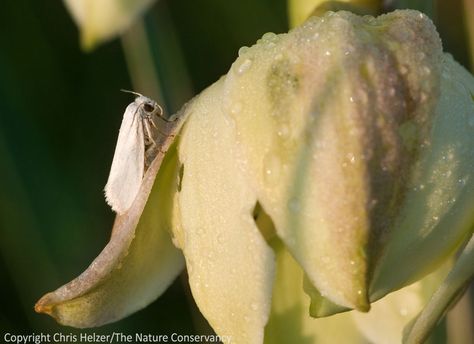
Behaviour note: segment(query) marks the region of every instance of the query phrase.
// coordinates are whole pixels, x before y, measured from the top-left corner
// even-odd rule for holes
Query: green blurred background
[[[170,114],[177,111],[186,101],[226,73],[237,56],[239,47],[252,44],[267,31],[280,33],[288,30],[286,4],[283,0],[241,0],[232,2],[219,0],[159,0],[144,18],[145,36],[150,49],[155,73],[154,78],[161,91],[154,89],[147,90],[147,84],[138,82],[145,89],[135,89],[132,83],[140,66],[130,58],[137,40],[133,28],[123,41],[116,39],[99,47],[89,54],[80,50],[77,29],[61,1],[16,0],[2,0],[0,4],[0,332],[30,333],[49,332],[78,333],[73,329],[59,326],[49,317],[34,313],[33,306],[39,297],[67,282],[82,272],[105,245],[109,237],[114,215],[104,201],[103,193],[123,112],[132,97],[118,91],[123,88],[136,90],[159,99]],[[98,333],[109,333],[113,330],[132,333],[194,333],[206,324],[196,311],[183,276],[160,298],[147,308],[119,322],[92,331]],[[445,49],[468,68],[470,59],[465,13],[461,1],[420,1],[390,1],[392,7],[406,7],[422,9],[433,18],[443,38]]]

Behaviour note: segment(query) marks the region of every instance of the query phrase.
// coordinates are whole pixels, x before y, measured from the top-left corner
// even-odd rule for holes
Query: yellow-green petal
[[[175,235],[185,255],[192,294],[200,310],[217,334],[232,337],[232,344],[260,344],[263,340],[263,330],[269,316],[273,280],[274,256],[255,223],[253,216],[253,211],[257,201],[255,192],[238,163],[238,144],[236,140],[236,131],[231,120],[222,113],[221,107],[223,84],[222,79],[202,93],[186,110],[190,118],[183,129],[179,149],[179,157],[183,172],[178,200],[181,219],[181,227]]]
[[[382,239],[391,229],[405,195],[405,182],[417,158],[419,147],[429,133],[431,114],[438,98],[441,57],[441,43],[433,25],[427,17],[417,11],[397,11],[377,18],[356,16],[348,12],[330,13],[321,18],[311,18],[302,26],[284,35],[265,34],[252,48],[243,48],[225,79],[224,111],[235,123],[243,152],[240,164],[245,170],[257,191],[258,200],[274,222],[277,234],[303,268],[312,284],[330,301],[344,307],[368,310],[367,281]]]
[[[385,253],[376,270],[371,289],[371,296],[374,301],[393,290],[398,289],[417,280],[437,267],[469,237],[469,231],[474,221],[474,77],[448,55],[444,55],[441,85],[441,95],[435,113],[431,135],[423,145],[419,160],[408,183],[409,188],[404,206],[397,221],[393,234],[389,238]]]
[[[161,165],[162,153],[156,158],[148,170],[137,198],[128,212],[116,218],[110,242],[88,268],[77,278],[53,292],[44,295],[35,306],[37,312],[49,314],[61,324],[80,328],[100,326],[120,319],[146,306],[163,293],[184,267],[184,260],[181,253],[172,243],[168,232],[171,227],[172,209],[171,197],[177,184],[177,156],[176,149],[172,147]],[[159,174],[154,179],[159,168]]]

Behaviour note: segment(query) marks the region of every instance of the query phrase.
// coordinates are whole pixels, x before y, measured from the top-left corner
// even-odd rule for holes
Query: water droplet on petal
[[[223,244],[225,242],[224,235],[221,233],[219,233],[217,237],[217,240],[219,244]]]
[[[288,125],[284,124],[280,126],[277,133],[279,137],[283,138],[287,138],[289,134],[289,130]]]
[[[272,41],[274,41],[277,37],[278,36],[274,33],[272,32],[269,32],[265,33],[262,37],[263,40]]]
[[[263,162],[264,172],[264,181],[270,185],[275,185],[279,180],[280,175],[281,171],[281,162],[279,158],[276,154],[270,153],[268,153],[265,157]]]
[[[280,53],[279,53],[275,55],[274,59],[275,61],[279,61],[283,59],[283,55]]]
[[[240,113],[242,108],[242,104],[239,102],[235,102],[237,103],[233,103],[231,108],[231,112],[234,116],[235,115]]]
[[[474,127],[474,116],[470,116],[468,122],[469,126]]]
[[[245,54],[250,48],[246,46],[244,46],[240,48],[238,52],[238,55],[241,56]]]
[[[245,73],[251,66],[252,64],[252,60],[247,58],[241,61],[239,60],[241,59],[237,60],[235,68],[236,68],[237,74],[241,75]]]

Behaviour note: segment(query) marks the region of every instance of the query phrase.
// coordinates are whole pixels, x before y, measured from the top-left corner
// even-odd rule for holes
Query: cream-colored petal
[[[321,18],[312,18],[303,25],[287,34],[280,35],[266,34],[254,47],[242,49],[225,80],[224,111],[235,123],[243,152],[240,164],[250,177],[262,206],[274,221],[278,235],[304,269],[309,279],[326,298],[341,306],[367,310],[367,283],[369,271],[377,256],[380,240],[392,227],[406,192],[404,182],[417,158],[418,146],[429,133],[430,117],[437,98],[441,60],[441,44],[433,25],[423,14],[413,11],[398,11],[378,18],[356,16],[347,12],[331,13]]]
[[[407,326],[404,338],[404,343],[409,344],[415,344],[424,342],[434,328],[449,309],[458,301],[460,296],[466,291],[473,279],[474,275],[474,237],[471,230],[471,236],[466,246],[461,253],[458,260],[444,281],[436,291],[426,306],[418,316],[413,323]]]
[[[192,114],[183,129],[179,152],[179,158],[184,167],[179,196],[179,211],[181,215],[182,233],[174,233],[181,243],[186,260],[192,293],[199,308],[218,335],[231,337],[234,344],[263,343],[263,330],[269,315],[274,265],[274,255],[256,226],[252,213],[257,201],[255,191],[245,177],[238,163],[236,132],[231,120],[225,117],[221,110],[223,83],[222,79],[202,93],[189,107],[187,111]]]
[[[81,44],[84,49],[88,50],[105,41],[111,39],[120,34],[128,28],[133,21],[137,19],[155,0],[63,0],[66,6],[74,19],[80,30],[81,40]]]
[[[310,299],[303,291],[303,272],[301,268],[281,243],[276,243],[274,247],[276,252],[277,265],[275,283],[273,291],[273,295],[271,315],[265,331],[265,344],[286,344],[290,343],[307,344],[332,344],[336,343],[353,344],[367,344],[366,339],[358,330],[349,313],[338,314],[330,317],[315,319],[308,314]]]
[[[184,260],[180,251],[172,244],[168,231],[171,227],[172,197],[177,185],[177,157],[176,148],[171,148],[162,164],[163,155],[161,154],[155,159],[146,174],[138,196],[128,212],[116,218],[111,239],[105,248],[89,267],[77,278],[53,292],[44,295],[35,306],[37,312],[49,314],[61,324],[81,328],[98,326],[118,320],[146,306],[163,293],[183,268]]]
[[[351,312],[352,317],[360,330],[371,343],[384,344],[398,344],[402,343],[403,328],[423,309],[428,300],[449,271],[452,265],[450,260],[436,271],[417,282],[402,289],[392,293],[371,305],[371,309],[369,313]]]
[[[465,240],[474,221],[474,77],[448,55],[444,59],[441,86],[441,94],[434,121],[430,140],[424,143],[425,147],[415,168],[405,203],[384,255],[377,268],[371,289],[372,299],[377,299],[389,292],[400,288],[417,280],[437,267]]]

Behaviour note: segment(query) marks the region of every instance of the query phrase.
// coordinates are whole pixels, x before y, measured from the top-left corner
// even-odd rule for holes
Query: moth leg
[[[150,121],[155,128],[156,128],[152,120],[147,118],[144,122],[144,127],[146,132],[146,136],[152,143],[153,144],[157,146],[158,144],[155,139],[151,128],[150,125]]]
[[[150,119],[147,119],[144,121],[144,125],[147,137],[151,142],[151,144],[154,146],[147,149],[152,151],[156,149],[156,150],[161,153],[165,155],[166,151],[163,151],[158,143],[155,139],[149,122],[154,122]],[[175,135],[166,134],[159,130],[157,127],[153,125],[157,130],[159,134],[160,134],[166,137],[167,136],[174,137]]]

